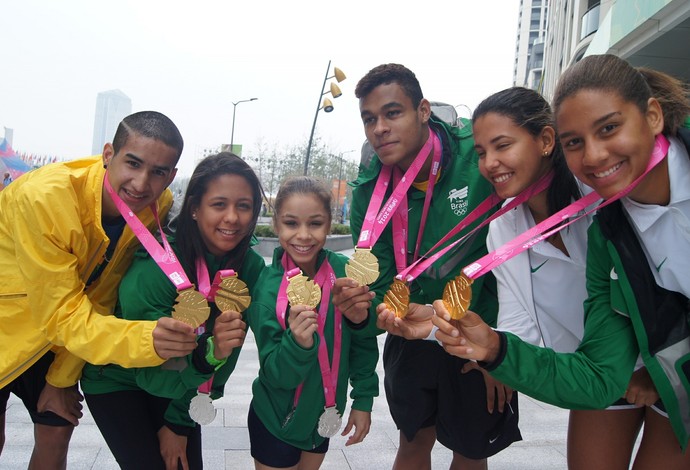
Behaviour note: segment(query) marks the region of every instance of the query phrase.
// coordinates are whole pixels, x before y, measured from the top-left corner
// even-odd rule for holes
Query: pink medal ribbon
[[[522,191],[500,209],[484,220],[476,227],[455,241],[431,256],[428,255],[459,233],[503,200],[495,192],[490,195],[448,233],[431,248],[426,254],[400,273],[396,278],[407,282],[411,282],[442,256],[464,241],[474,233],[491,222],[529,199],[533,196],[542,192],[548,188],[553,178],[553,172],[550,171],[542,176],[534,183]]]
[[[572,220],[566,223],[560,224],[599,200],[601,198],[595,191],[574,202],[502,246],[462,269],[462,273],[469,279],[475,279],[486,273],[525,250],[558,232],[571,224],[627,195],[649,172],[665,158],[670,144],[665,136],[658,134],[655,140],[655,144],[647,167],[643,174],[636,178],[632,183],[617,194]]]
[[[203,257],[196,258],[196,267],[199,292],[210,302],[215,302],[215,291],[223,278],[235,275],[235,271],[231,269],[217,271],[213,283],[211,283],[207,265]],[[199,386],[197,391],[200,393],[210,394],[212,388],[213,378],[213,374],[210,379]],[[203,334],[206,330],[206,321],[194,330],[197,335]]]
[[[104,177],[104,186],[119,211],[134,234],[154,260],[170,280],[178,291],[180,291],[194,287],[184,271],[180,263],[169,244],[161,226],[155,202],[150,205],[151,210],[159,227],[163,244],[163,247],[157,242],[154,236],[150,233],[146,227],[122,200],[113,189],[109,181],[107,171]]]
[[[430,178],[420,230],[423,230],[432,193],[440,165],[441,153],[441,145],[440,140],[434,131],[429,128],[429,137],[405,173],[400,177],[400,170],[394,166],[382,165],[365,217],[356,247],[360,249],[371,249],[375,244],[388,223],[393,217],[394,223],[393,237],[395,257],[398,270],[402,269],[406,266],[407,224],[407,193],[424,164],[429,153],[433,150],[432,165],[430,173]],[[380,208],[392,175],[394,179],[394,188],[389,198],[377,214],[377,210]]]
[[[333,407],[336,403],[336,395],[340,360],[342,345],[342,315],[339,309],[335,308],[334,340],[333,345],[332,363],[329,365],[328,351],[324,333],[330,302],[330,295],[331,289],[335,282],[336,276],[329,262],[325,259],[313,280],[323,289],[318,314],[318,330],[319,342],[318,357],[322,378],[326,407]],[[282,328],[287,329],[286,320],[288,300],[286,292],[289,278],[301,272],[290,257],[284,252],[282,260],[282,264],[285,271],[279,290],[276,308],[276,316]],[[296,407],[304,384],[300,384],[296,391],[293,406]]]

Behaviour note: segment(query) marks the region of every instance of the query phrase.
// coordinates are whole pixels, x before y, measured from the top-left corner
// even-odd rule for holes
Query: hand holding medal
[[[185,323],[195,328],[202,324],[208,319],[210,312],[210,308],[206,299],[201,293],[192,288],[188,288],[179,292],[172,313],[172,317]]]
[[[404,318],[408,311],[410,299],[410,293],[408,285],[406,282],[396,278],[385,295],[383,301],[387,309],[394,313],[397,318]]]

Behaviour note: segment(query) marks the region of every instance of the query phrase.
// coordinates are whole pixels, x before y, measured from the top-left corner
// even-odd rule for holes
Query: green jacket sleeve
[[[545,402],[570,409],[594,409],[607,407],[622,396],[631,377],[639,351],[630,319],[612,310],[610,300],[610,273],[613,267],[605,241],[594,222],[589,230],[587,265],[587,288],[589,297],[585,302],[585,328],[583,340],[575,353],[555,353],[552,349],[541,348],[525,343],[515,336],[508,333],[505,358],[491,373],[495,378],[519,391]]]
[[[365,337],[352,335],[350,349],[350,382],[352,386],[350,397],[353,400],[352,405],[352,409],[370,412],[372,410],[374,397],[378,396],[379,392],[379,380],[376,368],[379,356],[378,344],[376,337]]]

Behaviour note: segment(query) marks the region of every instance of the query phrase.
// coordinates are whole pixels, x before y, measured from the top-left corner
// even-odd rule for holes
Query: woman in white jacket
[[[537,93],[529,89],[514,87],[495,94],[480,103],[473,115],[473,129],[480,171],[494,186],[498,195],[505,199],[515,197],[549,171],[553,171],[553,178],[548,188],[491,223],[487,243],[490,252],[523,233],[580,197],[583,189],[568,169],[554,129],[553,118],[549,104]],[[575,352],[582,338],[584,328],[585,272],[588,228],[592,216],[587,216],[492,270],[497,280],[499,301],[498,329],[512,332],[528,342],[562,352]],[[643,366],[633,374],[626,396],[605,410],[571,410],[568,434],[568,464],[570,469],[628,469],[637,436],[644,420],[645,407],[635,405],[635,396],[641,394],[657,394],[646,370]],[[646,428],[645,437],[654,431]]]

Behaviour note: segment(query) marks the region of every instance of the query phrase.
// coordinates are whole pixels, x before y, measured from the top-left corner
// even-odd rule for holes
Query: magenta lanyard
[[[137,238],[170,280],[178,291],[193,288],[193,284],[189,280],[180,263],[169,244],[161,226],[155,202],[151,204],[150,208],[158,225],[163,243],[163,247],[157,242],[154,236],[150,233],[146,227],[116,193],[113,189],[109,181],[107,171],[104,177],[104,185],[108,193],[128,225]]]
[[[335,316],[332,364],[329,365],[328,352],[324,331],[330,303],[330,293],[336,279],[335,274],[329,262],[325,259],[313,280],[322,288],[322,293],[317,320],[319,341],[318,357],[322,378],[326,407],[335,406],[340,359],[342,346],[342,315],[339,309],[335,307]],[[279,289],[276,310],[276,316],[282,328],[286,330],[286,320],[288,300],[286,292],[289,278],[299,273],[299,269],[285,252],[281,261],[285,272]],[[293,406],[296,407],[304,384],[299,384],[294,397]]]
[[[411,165],[402,177],[394,176],[394,188],[391,195],[378,213],[394,170],[393,166],[383,165],[380,172],[366,212],[359,239],[356,247],[362,249],[371,249],[375,244],[388,223],[395,214],[400,214],[398,221],[393,223],[399,225],[398,230],[393,230],[394,244],[397,268],[406,266],[406,259],[400,257],[400,251],[406,252],[407,236],[407,192],[422,168],[430,151],[434,151],[432,162],[433,182],[435,183],[441,156],[440,140],[433,130],[429,129],[429,136],[426,142],[413,161]],[[430,196],[433,186],[430,175],[430,188],[428,188],[425,204],[430,203]],[[425,207],[421,224],[423,228],[428,207]],[[405,209],[403,214],[403,205]]]
[[[494,192],[481,203],[446,235],[433,246],[425,255],[399,274],[396,278],[410,282],[415,279],[437,260],[456,246],[461,243],[477,231],[502,215],[528,200],[533,196],[542,192],[548,188],[553,178],[553,172],[549,171],[515,197],[492,215],[484,220],[476,227],[462,237],[430,256],[428,255],[445,243],[503,200],[499,197]]]
[[[564,208],[502,246],[461,270],[469,279],[474,279],[486,273],[525,250],[558,232],[571,224],[627,195],[649,172],[665,158],[670,144],[664,135],[658,134],[655,140],[655,144],[646,170],[628,186],[615,195],[579,216],[562,225],[558,225],[596,202],[600,197],[597,193],[593,192]]]
[[[205,260],[203,256],[196,259],[196,267],[198,286],[199,292],[210,302],[214,302],[215,298],[215,293],[222,277],[223,278],[235,275],[235,271],[231,269],[218,271],[212,285],[211,283],[209,273]],[[198,387],[198,392],[209,394],[212,388],[213,379],[214,375],[212,374],[211,378]],[[195,330],[197,335],[201,335],[206,331],[205,322]]]

